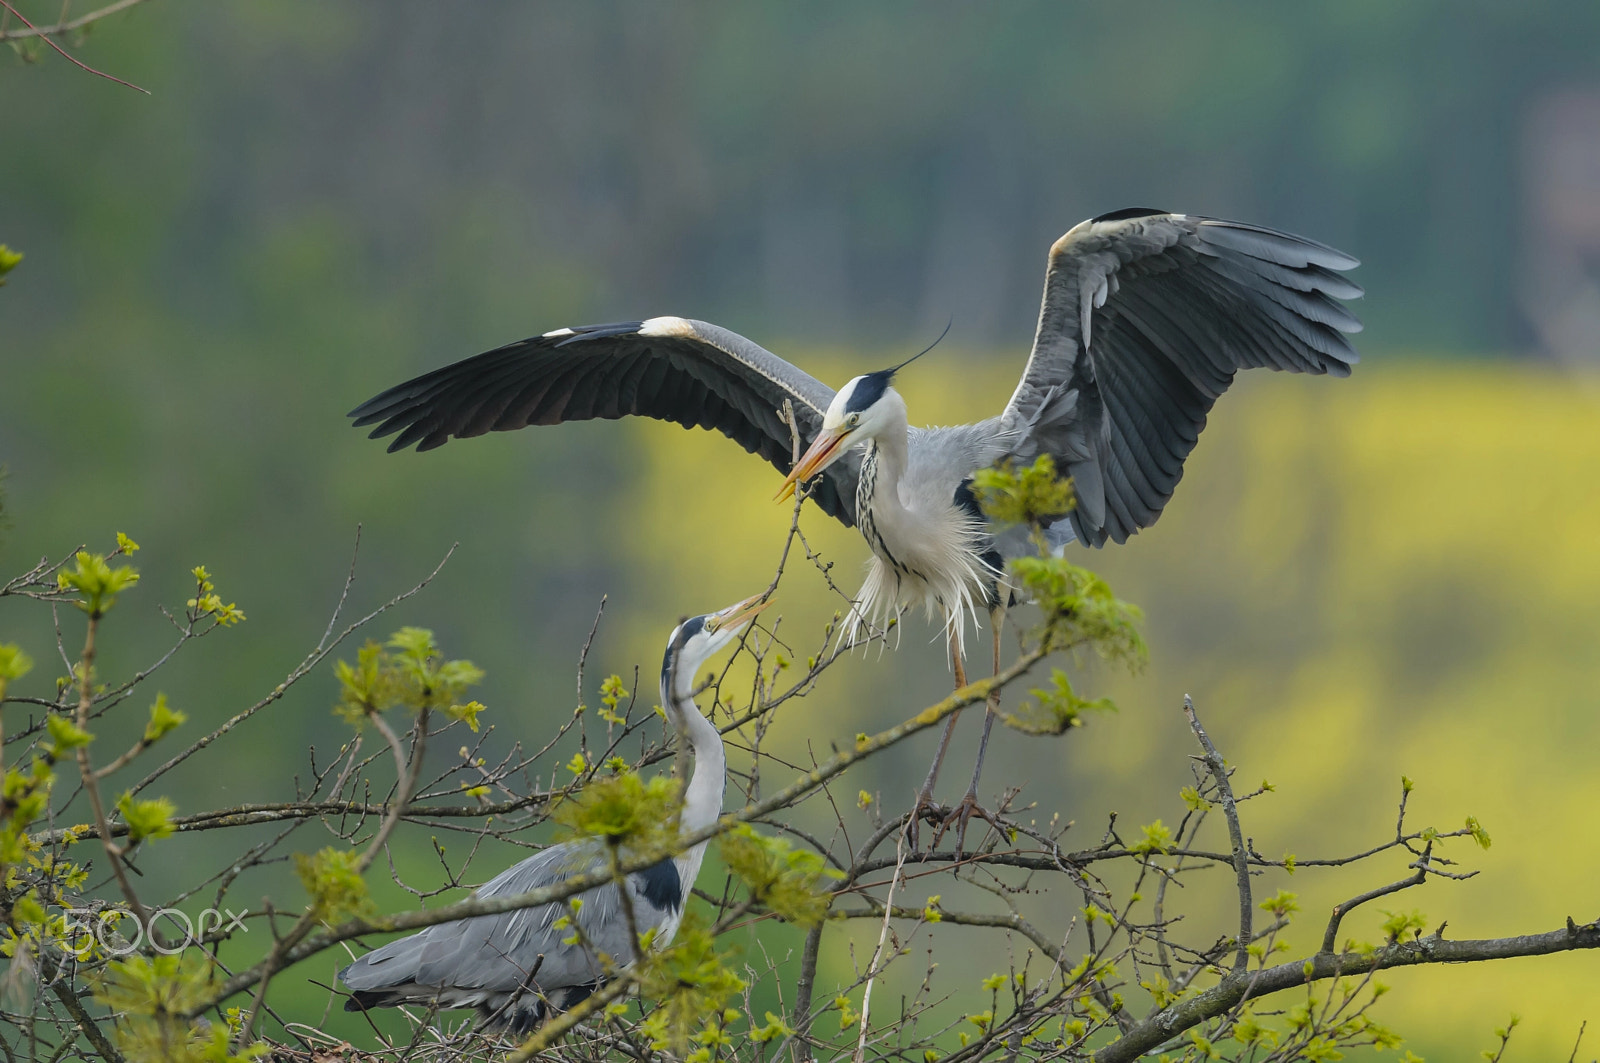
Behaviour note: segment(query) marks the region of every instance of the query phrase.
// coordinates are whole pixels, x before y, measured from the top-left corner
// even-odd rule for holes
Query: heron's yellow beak
[[[843,442],[850,433],[842,428],[824,429],[796,464],[781,489],[775,497],[775,501],[784,501],[793,496],[798,485],[809,480],[829,466],[844,452]]]
[[[772,604],[771,599],[764,599],[764,595],[758,594],[720,611],[716,615],[718,630],[737,630],[753,620],[755,616]]]

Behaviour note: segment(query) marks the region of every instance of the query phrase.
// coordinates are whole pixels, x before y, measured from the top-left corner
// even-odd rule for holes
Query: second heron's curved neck
[[[686,833],[703,829],[716,821],[721,812],[726,773],[726,760],[721,736],[711,722],[700,712],[691,695],[693,670],[674,675],[671,690],[663,691],[669,717],[693,753],[694,763],[684,794],[681,830]]]

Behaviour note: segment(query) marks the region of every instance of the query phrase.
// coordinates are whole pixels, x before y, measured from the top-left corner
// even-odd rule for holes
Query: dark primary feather
[[[705,322],[682,320],[671,334],[642,335],[643,321],[585,327],[522,340],[415,378],[381,393],[350,412],[356,426],[374,425],[373,438],[399,433],[388,449],[434,449],[451,439],[570,421],[637,415],[720,431],[786,473],[792,465],[791,435],[776,411],[789,399],[800,429],[802,450],[815,438],[834,390],[745,338]],[[853,526],[858,457],[850,456],[830,467],[813,487],[810,495],[827,514]]]
[[[1017,457],[1050,452],[1074,479],[1079,503],[1069,517],[1077,538],[1090,545],[1119,542],[1156,520],[1180,479],[1212,406],[1240,369],[1259,367],[1345,377],[1358,358],[1344,334],[1359,331],[1360,322],[1336,300],[1359,297],[1362,289],[1338,274],[1357,265],[1357,259],[1315,241],[1253,225],[1132,208],[1106,214],[1075,227],[1052,247],[1037,335],[1024,376],[1003,416],[1003,424],[1022,435]]]

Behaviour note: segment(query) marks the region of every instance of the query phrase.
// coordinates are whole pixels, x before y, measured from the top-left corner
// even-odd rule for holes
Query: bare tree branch
[[[1224,1014],[1246,997],[1258,998],[1314,982],[1394,968],[1445,963],[1479,962],[1600,948],[1600,921],[1578,926],[1569,921],[1568,927],[1544,933],[1484,940],[1444,940],[1435,936],[1412,942],[1395,943],[1371,953],[1349,952],[1336,955],[1325,953],[1258,971],[1231,971],[1218,985],[1169,1007],[1094,1054],[1094,1063],[1130,1063],[1174,1036]]]

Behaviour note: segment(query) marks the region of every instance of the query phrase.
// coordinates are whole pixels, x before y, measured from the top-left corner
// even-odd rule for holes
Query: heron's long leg
[[[936,754],[924,783],[913,805],[907,827],[908,838],[914,851],[917,847],[919,822],[933,807],[933,791],[942,762],[947,752],[960,710],[956,710],[947,719]],[[949,638],[949,650],[956,690],[968,685],[959,648],[958,633],[952,631]]]
[[[986,713],[977,758],[968,791],[944,826],[953,821],[957,826],[957,852],[963,851],[965,832],[969,820],[975,813],[994,825],[994,819],[978,805],[977,791],[991,729],[999,708],[1000,692],[996,689],[991,691],[986,701]],[[993,640],[993,674],[998,675],[1001,670],[1002,636],[1005,617],[1005,604],[998,604],[989,610]]]
[[[990,691],[986,701],[986,715],[977,758],[968,795],[975,798],[991,729],[999,708],[1000,694],[998,688]],[[991,609],[990,614],[993,642],[993,675],[998,676],[1001,670],[1002,636],[1006,610],[1002,604]]]

